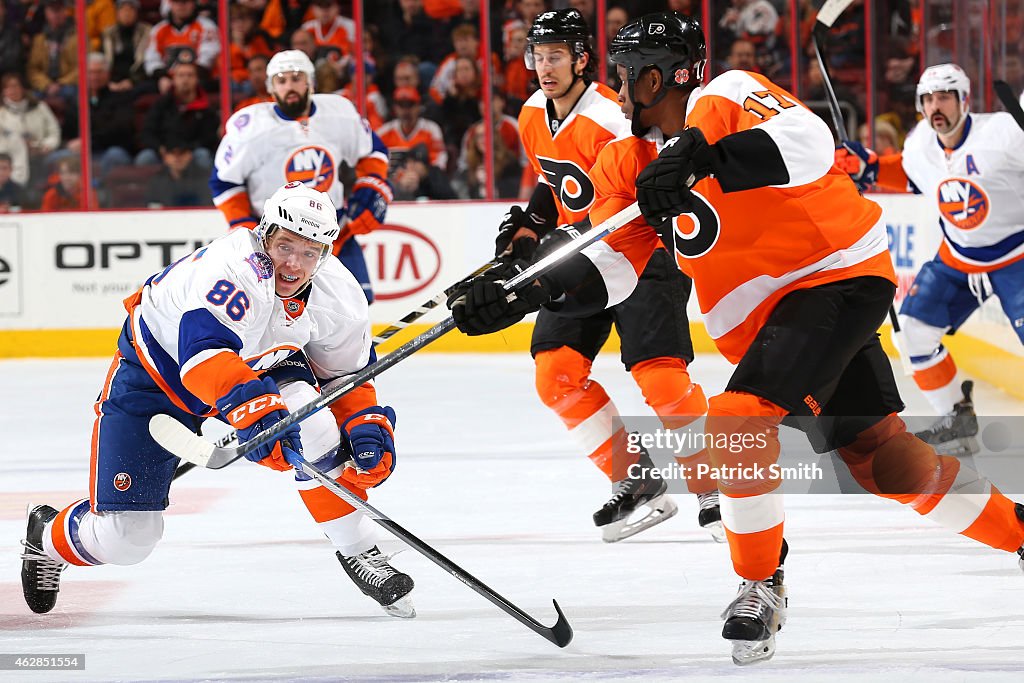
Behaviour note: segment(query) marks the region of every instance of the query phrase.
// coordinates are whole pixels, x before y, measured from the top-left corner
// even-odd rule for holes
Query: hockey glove
[[[496,267],[460,286],[458,290],[449,297],[448,305],[459,330],[470,336],[477,336],[496,332],[522,320],[526,314],[537,311],[545,303],[551,300],[551,294],[547,284],[541,278],[525,284],[510,292],[504,289],[505,282],[525,270],[530,265],[523,261],[514,261],[508,264]]]
[[[237,431],[240,443],[244,443],[257,434],[271,427],[289,415],[275,381],[266,376],[262,379],[254,379],[236,386],[216,403],[221,414]],[[272,441],[244,454],[246,459],[279,471],[289,470],[293,467],[287,462],[282,451],[282,443],[301,455],[300,425],[294,423]]]
[[[539,235],[544,232],[543,220],[525,211],[517,205],[512,205],[498,228],[499,232],[495,242],[495,257],[504,259],[508,261],[517,260],[532,261],[538,245]]]
[[[672,217],[693,211],[693,196],[690,190],[696,183],[712,173],[712,152],[702,132],[696,128],[687,128],[678,136],[667,141],[656,159],[650,162],[639,175],[636,182],[638,203],[642,214],[648,224],[657,227]]]
[[[567,224],[561,225],[547,234],[540,240],[536,253],[536,259],[538,260],[545,257],[559,248],[581,236],[580,227],[585,230],[591,228],[588,217],[581,221],[575,224]]]
[[[844,141],[835,150],[835,163],[842,171],[847,173],[857,185],[861,192],[865,191],[877,182],[879,171],[879,159],[875,152],[854,141]]]
[[[388,206],[393,198],[392,188],[388,181],[375,174],[371,174],[357,179],[353,186],[353,190],[349,198],[345,213],[349,221],[345,227],[347,232],[353,234],[365,234],[380,226],[385,219]]]
[[[366,489],[377,486],[390,476],[395,466],[394,425],[396,421],[395,411],[390,407],[373,406],[357,412],[347,419],[341,427],[342,439],[348,444],[355,466],[350,465],[342,472],[341,477],[359,488]]]

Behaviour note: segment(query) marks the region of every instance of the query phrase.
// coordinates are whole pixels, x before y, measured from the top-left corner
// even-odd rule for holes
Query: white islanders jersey
[[[925,122],[919,123],[907,138],[902,155],[902,165],[905,173],[917,191],[937,201],[944,240],[939,253],[944,263],[963,272],[981,272],[996,269],[1024,256],[1024,132],[1007,112],[971,114],[966,122],[964,139],[958,147],[947,152],[931,127]]]
[[[253,231],[237,229],[190,254],[148,280],[141,291],[141,299],[130,311],[132,334],[140,360],[154,380],[177,405],[198,416],[210,416],[217,410],[185,388],[186,384],[207,397],[223,395],[215,386],[225,380],[210,360],[226,351],[237,355],[256,372],[265,370],[299,349],[304,351],[316,376],[324,380],[360,371],[370,360],[372,338],[366,299],[356,279],[335,258],[327,258],[312,281],[307,298],[281,300],[275,293],[273,261],[261,249]]]
[[[285,118],[273,102],[257,103],[241,109],[230,117],[225,126],[225,134],[217,150],[211,182],[215,205],[220,206],[237,194],[247,192],[254,216],[261,217],[264,203],[277,189],[289,182],[298,181],[314,189],[327,193],[337,208],[344,206],[344,188],[339,177],[339,167],[342,161],[354,168],[360,159],[376,155],[387,165],[387,149],[374,149],[373,132],[349,100],[334,94],[314,94],[312,98],[310,116],[304,121]]]

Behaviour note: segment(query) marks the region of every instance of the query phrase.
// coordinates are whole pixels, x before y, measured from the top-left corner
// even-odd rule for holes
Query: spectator
[[[57,182],[46,191],[42,199],[41,212],[53,212],[73,210],[81,208],[81,188],[80,165],[78,158],[71,156],[57,160]]]
[[[439,37],[445,32],[442,23],[429,17],[423,12],[423,0],[398,0],[396,10],[381,23],[381,27],[386,49],[395,54],[413,54],[432,71],[445,55],[445,45]]]
[[[115,92],[126,92],[132,90],[145,79],[144,60],[152,25],[139,21],[139,0],[118,0],[116,10],[116,23],[105,30],[102,35],[102,50],[110,66],[110,89]]]
[[[27,183],[34,171],[43,170],[45,157],[55,151],[61,143],[60,126],[53,112],[45,102],[40,101],[25,89],[22,76],[17,73],[8,73],[0,77],[0,90],[3,100],[0,110],[0,130],[23,139],[27,147],[29,166],[23,178],[16,165],[15,178],[21,183]]]
[[[376,132],[386,146],[392,158],[397,158],[415,146],[422,145],[428,152],[428,163],[444,170],[447,166],[448,157],[441,128],[436,122],[422,118],[421,96],[414,88],[405,87],[396,89],[393,95],[393,103],[396,117],[385,124]]]
[[[33,38],[30,50],[26,72],[30,85],[44,97],[69,101],[73,101],[77,95],[77,47],[74,21],[69,16],[63,0],[44,0],[45,22],[42,31]]]
[[[503,51],[505,63],[504,72],[504,91],[510,99],[518,102],[517,111],[533,91],[531,85],[534,79],[534,73],[527,69],[524,60],[524,54],[526,47],[527,26],[518,20],[506,23],[503,32]]]
[[[454,51],[446,57],[439,66],[430,85],[430,94],[436,103],[441,103],[450,91],[454,78],[456,61],[460,58],[470,59],[475,63],[478,74],[482,72],[485,62],[481,59],[480,46],[476,26],[469,24],[460,24],[453,29],[451,33]],[[494,73],[500,73],[501,65],[497,62],[496,57],[492,55]]]
[[[306,54],[312,62],[316,63],[317,53],[317,46],[313,36],[309,31],[301,29],[294,31],[290,39],[290,43],[291,49],[299,50]]]
[[[526,26],[531,26],[538,15],[546,10],[546,0],[516,0],[515,5],[515,10],[518,17]]]
[[[276,41],[280,40],[288,26],[284,3],[288,0],[238,0],[239,5],[248,9],[256,15],[259,27]]]
[[[875,140],[871,140],[867,122],[861,125],[858,130],[858,139],[866,148],[874,150],[880,156],[899,154],[902,150],[902,142],[899,132],[893,124],[881,117],[877,117],[875,121]]]
[[[341,56],[352,54],[355,40],[355,25],[352,19],[341,16],[338,0],[312,0],[311,7],[314,18],[301,25],[301,29],[311,34],[317,47],[322,49],[326,52],[335,51]]]
[[[216,149],[219,141],[219,113],[211,108],[208,95],[199,83],[199,71],[189,50],[178,54],[178,61],[171,67],[170,74],[172,86],[170,91],[156,100],[145,118],[141,138],[142,151],[137,155],[135,162],[140,165],[159,163],[158,149],[165,145],[169,135],[176,134],[193,143],[195,161],[208,170],[212,167],[212,150]]]
[[[131,164],[135,135],[133,99],[130,93],[114,91],[110,86],[110,65],[104,53],[94,52],[87,56],[87,84],[89,95],[91,153],[94,163],[98,165],[100,176],[104,177],[113,167]],[[77,154],[80,144],[78,138],[68,142],[67,148]],[[77,130],[77,107],[72,107],[69,111],[69,116],[75,123],[75,133],[81,135]]]
[[[268,92],[266,84],[267,78],[267,65],[269,60],[266,56],[258,54],[249,58],[247,65],[248,79],[246,89],[252,94],[238,103],[235,107],[234,111],[256,103],[273,101],[273,96]]]
[[[0,151],[0,212],[5,213],[13,209],[17,210],[25,205],[24,188],[12,179],[13,164],[11,155]]]
[[[24,66],[24,46],[22,42],[22,35],[19,27],[16,22],[12,22],[8,14],[6,3],[0,1],[0,73],[15,72],[20,73]]]
[[[229,48],[231,71],[231,80],[236,84],[246,83],[248,79],[248,60],[255,55],[262,55],[269,59],[276,52],[274,40],[258,26],[256,14],[244,6],[236,6],[231,7],[230,18],[230,39]]]
[[[738,38],[732,43],[725,67],[727,69],[735,69],[758,73],[761,73],[757,63],[755,44],[749,40],[742,38]]]
[[[492,96],[493,130],[492,138],[494,151],[493,166],[496,194],[500,198],[518,198],[525,157],[520,141],[517,121],[503,113],[505,102],[503,94],[496,89]],[[470,127],[464,137],[458,166],[464,183],[466,198],[477,199],[486,197],[486,166],[485,162],[486,138],[484,120],[479,120]],[[480,104],[480,113],[482,117],[484,107]]]
[[[478,63],[475,58],[458,57],[454,63],[454,77],[441,104],[444,135],[447,144],[455,144],[462,139],[470,125],[479,118],[480,78]]]
[[[171,80],[167,73],[169,66],[175,62],[177,52],[186,49],[190,50],[194,56],[194,63],[203,71],[199,74],[204,80],[208,77],[221,50],[220,40],[216,24],[206,17],[197,15],[196,0],[170,0],[170,9],[166,19],[156,24],[151,31],[148,45],[145,52],[144,65],[147,76],[156,80],[161,94],[165,94],[171,89]]]
[[[399,58],[393,68],[393,90],[397,90],[400,88],[413,88],[422,95],[424,94],[421,83],[422,83],[419,66],[420,62],[419,58],[414,55],[406,55]]]
[[[607,9],[605,23],[605,55],[609,54],[608,48],[618,31],[629,22],[629,15],[626,9],[620,6],[612,6]],[[606,84],[610,86],[613,90],[618,91],[621,86],[615,66],[606,56],[606,65],[607,79]]]
[[[115,24],[116,18],[116,12],[114,0],[87,0],[86,15],[86,26],[90,52],[101,50],[101,38],[103,31]]]
[[[401,155],[401,159],[391,175],[395,199],[405,201],[426,199],[435,200],[458,199],[447,177],[442,170],[429,161],[430,153],[424,145],[420,144],[413,147]]]
[[[163,207],[212,207],[212,199],[209,187],[209,169],[203,167],[195,161],[193,153],[193,142],[183,137],[171,135],[161,147],[160,152],[163,166],[160,171],[150,179],[145,196],[145,201],[150,208]]]

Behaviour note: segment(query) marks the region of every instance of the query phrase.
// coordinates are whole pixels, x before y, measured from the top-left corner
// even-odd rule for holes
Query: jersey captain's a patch
[[[286,182],[300,182],[307,186],[322,192],[327,192],[334,182],[336,167],[334,160],[326,148],[318,146],[305,146],[292,153],[286,161],[284,171]]]
[[[988,216],[991,206],[989,198],[979,185],[969,180],[962,178],[950,178],[939,184],[937,190],[939,209],[944,219],[957,228],[963,230],[973,230],[983,224]]]

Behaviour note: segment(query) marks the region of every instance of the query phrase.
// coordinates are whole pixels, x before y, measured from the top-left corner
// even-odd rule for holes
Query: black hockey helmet
[[[613,39],[609,48],[609,58],[612,63],[623,66],[626,70],[626,80],[629,96],[634,106],[631,129],[635,136],[640,137],[646,134],[648,129],[640,124],[641,110],[657,105],[667,93],[669,88],[684,88],[691,90],[699,85],[703,79],[706,62],[706,49],[702,27],[697,20],[677,12],[668,11],[648,14],[622,27]],[[648,67],[658,68],[667,87],[663,88],[651,103],[643,105],[636,101],[634,88],[637,77]]]
[[[524,60],[528,70],[535,70],[533,47],[540,44],[563,43],[568,45],[574,62],[587,53],[590,57],[587,68],[588,72],[595,67],[595,58],[591,42],[590,30],[582,14],[575,8],[541,12],[527,31],[527,45],[524,54]]]
[[[626,68],[630,87],[643,70],[648,67],[655,67],[660,70],[668,87],[682,87],[693,88],[699,85],[703,78],[706,61],[706,48],[702,27],[697,20],[677,12],[668,11],[648,14],[622,27],[612,41],[609,50],[609,61]]]

